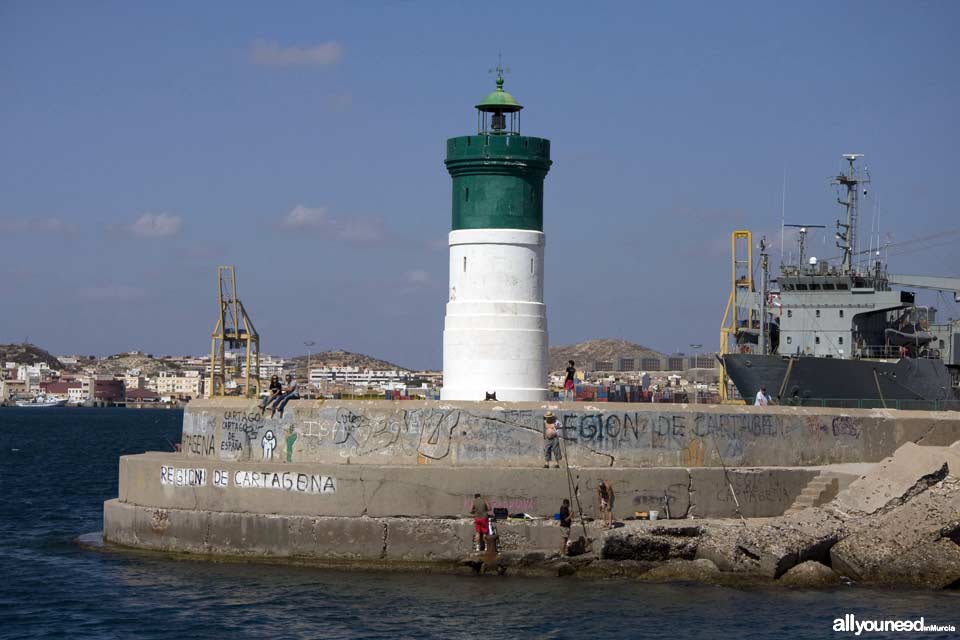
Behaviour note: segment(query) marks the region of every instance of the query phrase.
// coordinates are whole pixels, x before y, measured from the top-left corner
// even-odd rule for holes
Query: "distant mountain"
[[[22,364],[37,364],[44,361],[51,369],[61,370],[65,367],[57,358],[45,350],[32,344],[0,344],[0,367],[6,362],[10,361]]]
[[[596,362],[611,362],[614,368],[618,368],[619,358],[633,358],[637,360],[646,357],[663,357],[662,353],[645,346],[618,339],[599,339],[579,343],[574,345],[550,347],[549,352],[549,368],[552,372],[565,370],[568,360],[574,360],[578,370],[592,371]]]
[[[399,365],[365,355],[341,350],[332,350],[314,353],[310,355],[310,368],[317,368],[337,366],[357,367],[361,369],[382,370],[409,370]],[[307,354],[292,358],[298,370],[305,370],[307,365]]]

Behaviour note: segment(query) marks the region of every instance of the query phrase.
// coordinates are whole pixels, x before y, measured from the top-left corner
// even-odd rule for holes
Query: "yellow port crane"
[[[242,394],[246,397],[258,397],[260,390],[259,363],[260,347],[259,335],[237,294],[235,267],[231,266],[218,266],[217,271],[219,315],[212,334],[209,386],[209,397],[222,397],[227,395],[226,383],[229,373],[236,374],[235,367],[231,370],[227,368],[226,351],[245,350],[244,385]]]
[[[745,303],[746,294],[755,294],[755,287],[753,275],[752,234],[749,230],[736,230],[731,233],[732,286],[720,330],[720,356],[731,352],[731,341],[734,349],[738,348],[738,335],[742,328],[754,326],[754,314]],[[721,402],[741,404],[743,402],[729,398],[727,376],[721,363],[718,386]],[[755,323],[759,323],[758,317]]]

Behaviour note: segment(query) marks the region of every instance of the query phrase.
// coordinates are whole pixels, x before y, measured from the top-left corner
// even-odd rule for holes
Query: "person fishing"
[[[613,524],[613,520],[614,492],[612,487],[606,480],[601,480],[597,488],[598,512],[598,519],[605,521],[607,528],[612,528]]]

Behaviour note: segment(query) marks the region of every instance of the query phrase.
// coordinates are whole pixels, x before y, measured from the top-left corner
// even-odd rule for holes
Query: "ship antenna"
[[[845,273],[854,272],[853,257],[856,253],[858,206],[858,184],[869,182],[869,178],[860,178],[857,174],[854,164],[857,158],[863,157],[863,154],[854,153],[842,154],[848,165],[847,172],[834,177],[834,184],[840,185],[846,189],[846,199],[837,198],[837,202],[846,208],[846,223],[837,221],[836,245],[844,251],[843,268]]]
[[[787,172],[786,166],[784,166],[783,174],[782,191],[781,214],[781,232],[780,234],[781,238],[780,259],[781,271],[783,270],[784,262],[784,236],[785,214],[785,200],[786,194]]]

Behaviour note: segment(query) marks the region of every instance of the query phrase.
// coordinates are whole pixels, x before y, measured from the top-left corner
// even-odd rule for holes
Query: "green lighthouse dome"
[[[510,93],[503,90],[504,78],[499,74],[496,82],[497,88],[476,106],[479,111],[488,112],[500,112],[507,113],[518,112],[523,108]]]

